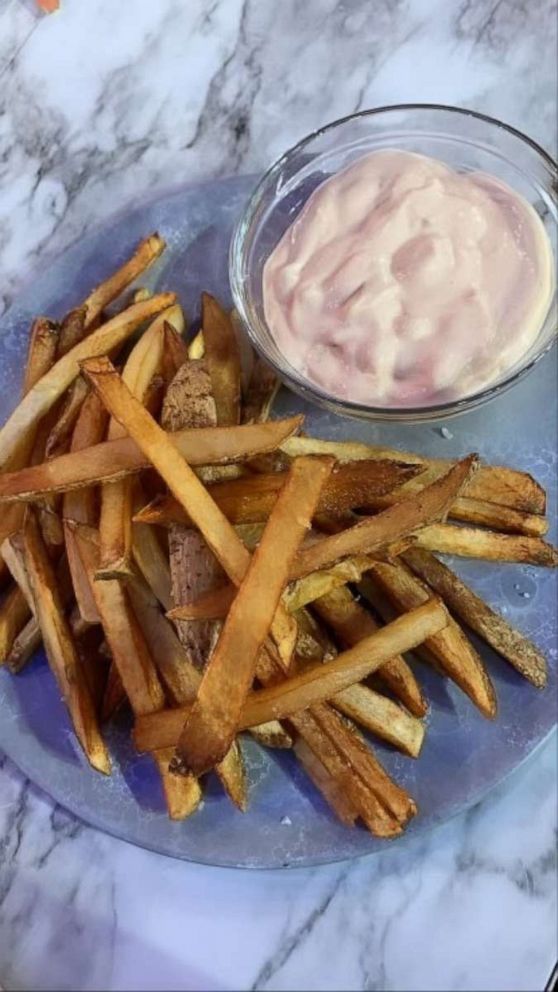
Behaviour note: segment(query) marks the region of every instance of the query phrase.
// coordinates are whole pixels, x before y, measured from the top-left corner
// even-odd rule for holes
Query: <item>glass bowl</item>
[[[262,300],[262,272],[265,261],[315,188],[332,174],[339,171],[364,154],[386,148],[397,148],[438,158],[459,171],[482,171],[495,175],[516,190],[532,205],[544,222],[556,258],[558,222],[556,165],[546,152],[522,133],[492,118],[460,108],[419,104],[391,106],[367,111],[336,121],[308,136],[283,155],[259,181],[234,232],[230,253],[230,280],[234,303],[253,345],[286,385],[309,400],[340,414],[374,420],[413,422],[451,417],[474,408],[498,396],[525,376],[551,347],[557,336],[556,291],[548,314],[535,342],[520,360],[486,388],[458,399],[437,405],[397,408],[365,405],[332,396],[292,367],[278,348],[265,321]]]

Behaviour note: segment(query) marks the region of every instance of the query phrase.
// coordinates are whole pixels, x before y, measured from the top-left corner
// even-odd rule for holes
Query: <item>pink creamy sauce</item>
[[[399,407],[431,405],[471,394],[493,382],[523,356],[536,339],[549,309],[553,287],[553,257],[548,237],[536,212],[520,195],[498,179],[483,173],[457,173],[439,161],[403,151],[389,150],[366,155],[319,186],[266,261],[263,276],[264,317],[279,348],[293,368],[333,396],[365,404]]]

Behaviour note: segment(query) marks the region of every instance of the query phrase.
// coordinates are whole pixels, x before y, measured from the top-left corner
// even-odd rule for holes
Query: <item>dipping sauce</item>
[[[389,150],[367,154],[319,185],[266,261],[263,274],[264,317],[281,352],[296,370],[332,396],[374,406],[424,406],[451,401],[486,387],[519,360],[536,340],[551,303],[554,280],[552,248],[541,220],[527,201],[501,181],[485,173],[458,173],[437,160],[403,151]]]

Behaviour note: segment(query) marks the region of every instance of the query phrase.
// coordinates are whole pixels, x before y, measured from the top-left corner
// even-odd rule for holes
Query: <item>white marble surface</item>
[[[0,313],[36,266],[88,227],[113,213],[130,199],[198,177],[259,169],[305,132],[333,118],[367,106],[407,101],[456,103],[494,114],[525,130],[553,152],[556,140],[556,5],[550,0],[344,0],[282,0],[126,0],[63,0],[60,14],[38,18],[31,0],[0,0]],[[433,833],[360,863],[289,873],[239,873],[178,864],[132,848],[78,824],[26,783],[8,762],[0,766],[0,983],[9,989],[534,989],[543,987],[556,957],[556,739],[478,808]]]

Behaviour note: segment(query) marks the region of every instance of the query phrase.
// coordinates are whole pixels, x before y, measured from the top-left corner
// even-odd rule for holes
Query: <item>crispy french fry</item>
[[[73,530],[69,523],[85,524],[93,528],[97,522],[97,506],[96,493],[93,487],[68,492],[64,496],[62,507],[62,516],[67,557],[78,607],[82,618],[87,623],[101,623],[90,582],[77,549]],[[71,452],[77,452],[97,443],[104,437],[108,420],[108,415],[102,403],[94,392],[90,392],[83,404],[72,435]]]
[[[484,500],[461,496],[453,502],[448,515],[451,519],[480,525],[499,531],[536,536],[542,536],[548,531],[548,520],[543,516],[525,512]],[[420,480],[413,480],[400,490],[383,496],[374,497],[366,503],[366,508],[378,511],[399,502],[411,492],[418,492],[423,488]]]
[[[166,434],[132,395],[107,359],[96,358],[83,363],[83,371],[110,411],[122,424],[166,482],[173,493],[184,505],[193,521],[199,528],[221,565],[235,584],[240,585],[249,566],[250,555],[229,523],[209,495],[203,485]],[[283,658],[288,658],[296,636],[280,605],[273,622],[272,634],[277,636],[277,645]]]
[[[189,657],[170,624],[161,613],[156,599],[144,583],[134,579],[127,585],[131,603],[163,682],[175,705],[182,705],[194,702],[202,678],[191,662]],[[217,773],[227,793],[235,805],[243,811],[247,808],[247,787],[243,759],[239,744],[234,741],[228,753],[216,768]]]
[[[232,606],[215,651],[204,673],[196,701],[178,743],[178,758],[197,775],[210,768],[222,758],[232,741],[241,707],[254,677],[258,653],[270,629],[285,584],[289,566],[308,526],[323,484],[333,465],[332,460],[317,461],[303,459],[295,462],[267,525],[261,543],[252,560]]]
[[[115,299],[158,258],[165,248],[165,242],[158,234],[154,233],[141,241],[130,258],[115,272],[92,291],[84,301],[83,306],[85,313],[85,327],[90,326],[106,306]],[[149,298],[143,298],[141,302],[148,302]]]
[[[23,386],[23,396],[27,393],[51,367],[55,360],[60,334],[59,325],[45,317],[38,317],[33,323],[31,328]]]
[[[355,646],[366,637],[371,636],[380,628],[367,609],[356,602],[350,591],[344,586],[332,591],[315,602],[314,607],[319,616],[324,620],[347,647]],[[386,687],[397,696],[414,716],[424,716],[429,708],[413,673],[400,653],[396,652],[378,671],[377,675]]]
[[[176,321],[170,322],[166,321],[164,327],[163,357],[162,364],[162,376],[165,383],[168,386],[184,363],[188,360],[188,348],[182,337],[185,329],[185,322],[183,313],[180,307],[180,312],[182,316],[181,322]]]
[[[12,674],[18,674],[33,656],[40,646],[42,642],[42,634],[37,620],[33,617],[31,617],[13,641],[10,651],[6,658],[6,666]],[[0,631],[1,629],[1,619],[0,621]]]
[[[332,807],[340,821],[349,827],[353,827],[359,814],[357,809],[351,804],[341,787],[303,739],[299,738],[294,745],[295,753],[300,763],[316,787],[323,795],[328,805]]]
[[[70,443],[74,428],[85,400],[89,391],[89,387],[81,377],[73,382],[68,391],[63,407],[57,414],[56,420],[47,437],[45,448],[45,456],[47,460],[66,452]]]
[[[199,782],[192,776],[185,778],[175,776],[169,772],[169,764],[172,758],[172,750],[153,753],[153,757],[161,775],[165,799],[170,819],[175,820],[184,820],[195,812],[202,800],[202,792]]]
[[[535,645],[507,622],[502,616],[490,607],[463,582],[454,572],[428,552],[416,547],[404,555],[404,560],[422,580],[441,596],[452,611],[537,688],[544,688],[547,681],[547,667],[545,658]]]
[[[8,591],[2,603],[0,610],[0,665],[4,664],[8,659],[16,638],[28,622],[30,617],[30,611],[25,597],[18,586],[14,585]]]
[[[299,552],[290,576],[294,580],[313,571],[319,570],[344,557],[355,554],[370,554],[413,534],[430,522],[444,518],[454,500],[477,468],[478,460],[476,455],[470,455],[452,468],[447,474],[424,489],[420,495],[405,500],[373,517],[365,519],[344,531],[325,537]]]
[[[281,719],[324,700],[331,699],[340,692],[365,678],[393,656],[417,646],[444,629],[449,619],[447,612],[438,600],[431,600],[367,637],[325,665],[320,664],[312,667],[275,686],[252,693],[248,698],[240,719],[240,727],[272,718]]]
[[[148,301],[132,306],[118,315],[80,342],[69,352],[55,363],[52,367],[29,391],[0,430],[0,470],[5,470],[14,454],[27,443],[41,417],[46,414],[79,374],[79,363],[88,357],[106,354],[129,338],[139,325],[175,302],[174,294],[159,294]]]
[[[558,567],[558,550],[540,538],[516,534],[507,534],[469,527],[460,527],[447,524],[433,524],[424,528],[417,536],[417,545],[424,550],[466,557],[481,558],[485,560],[521,563],[550,567]]]
[[[289,749],[293,747],[293,738],[286,728],[279,721],[268,721],[266,723],[250,728],[250,735],[262,746],[272,749]]]
[[[86,322],[86,308],[82,306],[72,310],[65,316],[60,325],[60,330],[56,357],[59,358],[68,353],[76,344],[80,342],[87,333]]]
[[[33,500],[52,492],[62,492],[117,479],[136,473],[149,466],[149,458],[142,452],[131,437],[93,446],[87,451],[70,454],[36,466],[0,476],[0,502],[26,501]],[[187,429],[168,436],[173,446],[191,466],[234,463],[250,457],[256,453],[274,450],[282,440],[300,428],[303,418],[299,416],[285,420],[230,428]]]
[[[334,469],[321,495],[317,512],[339,514],[364,504],[372,493],[384,492],[399,485],[416,471],[416,467],[390,462],[370,460],[344,464]],[[208,489],[216,503],[231,522],[235,524],[264,521],[269,516],[285,479],[285,473],[271,473],[243,477],[209,485]],[[172,496],[165,496],[146,507],[136,517],[137,521],[167,526],[173,523],[192,524],[183,507]]]
[[[239,424],[240,418],[240,356],[236,338],[230,317],[213,296],[207,293],[202,293],[202,324],[205,350],[204,357],[209,372],[217,413],[217,424],[224,426]]]
[[[501,466],[480,465],[478,472],[469,479],[463,491],[464,496],[492,502],[531,514],[541,514],[545,512],[546,496],[543,488],[527,473]],[[326,441],[314,438],[296,437],[285,441],[280,447],[290,458],[303,454],[331,454],[341,462],[372,458],[391,459],[422,465],[424,472],[420,480],[422,485],[429,484],[441,475],[447,472],[454,462],[446,459],[428,459],[410,452],[353,442]]]
[[[3,558],[12,576],[23,595],[28,606],[30,613],[34,614],[34,599],[25,565],[23,546],[23,533],[20,531],[5,539],[1,546],[0,550]]]
[[[34,598],[37,617],[39,621],[49,663],[67,705],[77,737],[91,765],[105,774],[110,774],[110,758],[99,730],[93,703],[73,637],[66,619],[54,572],[42,541],[39,528],[33,512],[29,511],[26,516],[23,534],[25,565]]]
[[[383,695],[366,686],[356,684],[337,694],[332,701],[335,708],[361,726],[413,758],[417,758],[421,750],[425,733],[424,723],[410,714],[399,705]]]
[[[497,712],[497,701],[493,685],[482,660],[460,627],[450,616],[446,628],[425,640],[424,646],[433,656],[446,674],[464,691],[486,717],[493,718]],[[399,610],[406,610],[415,608],[429,599],[431,591],[402,564],[376,563],[371,573]],[[359,587],[367,594],[366,579]]]

